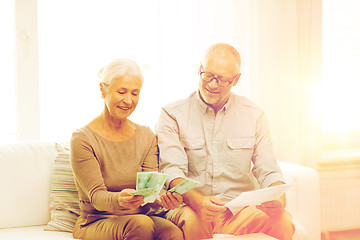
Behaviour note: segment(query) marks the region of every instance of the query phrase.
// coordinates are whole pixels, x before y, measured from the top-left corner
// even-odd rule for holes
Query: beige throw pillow
[[[70,151],[69,147],[66,147],[56,143],[55,148],[57,152],[57,155],[55,159],[53,173],[51,181],[50,203],[49,207],[51,216],[51,219],[44,229],[51,231],[61,231],[72,232],[76,221],[80,213],[78,193],[74,182],[74,178],[73,173],[70,162]]]

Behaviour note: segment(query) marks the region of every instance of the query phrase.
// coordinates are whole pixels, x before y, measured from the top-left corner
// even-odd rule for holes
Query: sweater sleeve
[[[147,144],[149,147],[144,158],[144,160],[142,166],[142,170],[143,172],[156,171],[157,173],[158,169],[158,159],[159,153],[158,148],[157,139],[154,133],[148,128],[146,128],[146,130],[148,133],[148,141],[152,144]]]
[[[86,137],[84,133],[80,132],[76,132],[72,134],[71,143],[71,162],[74,174],[74,176],[78,186],[81,190],[87,197],[91,204],[96,210],[101,211],[113,211],[121,208],[117,201],[117,192],[109,192],[105,186],[100,167],[99,163],[94,154],[93,148]]]

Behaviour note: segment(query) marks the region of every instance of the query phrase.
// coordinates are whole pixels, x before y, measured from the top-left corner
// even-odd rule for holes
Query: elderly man
[[[241,61],[240,56],[236,49],[227,44],[220,43],[212,46],[208,49],[199,67],[199,89],[188,98],[168,105],[162,109],[156,129],[160,153],[160,170],[169,175],[168,182],[169,187],[175,186],[181,182],[187,177],[200,182],[197,188],[183,194],[184,206],[169,212],[166,217],[181,228],[186,239],[199,239],[210,238],[217,233],[238,235],[261,232],[282,240],[291,239],[294,232],[294,227],[289,213],[285,210],[286,200],[284,195],[278,200],[263,203],[258,206],[249,206],[238,212],[232,213],[224,204],[244,192],[255,189],[258,181],[261,188],[284,184],[283,178],[274,155],[268,123],[263,111],[256,105],[246,98],[234,94],[230,91],[238,82],[241,75],[240,71]]]

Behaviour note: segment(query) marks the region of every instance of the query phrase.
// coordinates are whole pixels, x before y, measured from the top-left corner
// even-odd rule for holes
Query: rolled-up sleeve
[[[155,129],[158,139],[159,153],[159,171],[168,175],[166,186],[168,187],[171,181],[177,178],[184,178],[187,176],[188,168],[188,160],[184,148],[181,144],[179,134],[179,124],[173,115],[170,114],[168,109],[162,108],[159,119]]]
[[[256,128],[256,143],[252,160],[254,164],[253,170],[252,171],[254,175],[258,180],[261,187],[262,188],[268,187],[272,184],[276,182],[284,182],[283,176],[279,167],[276,160],[271,139],[270,129],[269,126],[268,121],[264,113],[261,113],[257,119]]]

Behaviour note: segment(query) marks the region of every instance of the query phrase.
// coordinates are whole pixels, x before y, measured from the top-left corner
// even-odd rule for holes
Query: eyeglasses
[[[234,81],[238,74],[237,73],[234,77],[230,78],[222,76],[219,76],[215,77],[213,73],[209,72],[204,72],[202,71],[203,67],[204,66],[200,65],[199,74],[202,80],[209,83],[214,79],[215,79],[218,85],[222,87],[226,87],[228,86]]]

